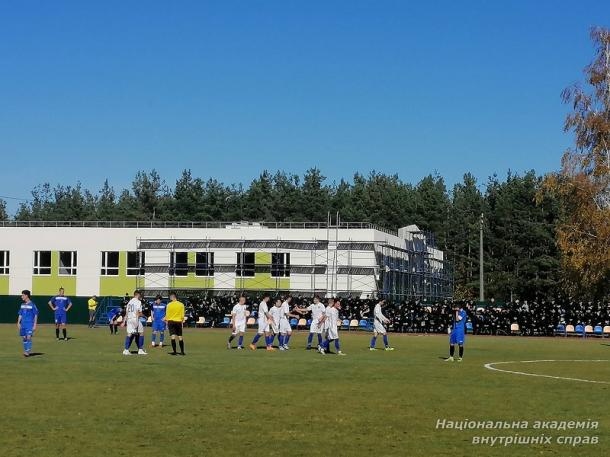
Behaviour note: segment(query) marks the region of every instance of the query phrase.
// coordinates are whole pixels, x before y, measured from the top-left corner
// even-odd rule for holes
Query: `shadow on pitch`
[[[28,357],[30,358],[33,357],[40,356],[44,355],[44,353],[38,352],[33,352],[31,353],[30,353]]]

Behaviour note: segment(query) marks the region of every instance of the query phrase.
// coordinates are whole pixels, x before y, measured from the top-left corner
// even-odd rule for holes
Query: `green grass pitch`
[[[496,366],[506,370],[598,381],[593,383],[512,374],[488,370],[483,366],[489,362],[533,360],[610,360],[609,340],[569,338],[468,337],[464,362],[447,363],[441,359],[447,355],[448,337],[389,335],[395,352],[368,352],[369,333],[340,332],[345,358],[304,350],[306,333],[294,332],[289,352],[226,350],[227,330],[185,329],[186,357],[170,357],[167,349],[150,349],[150,328],[146,332],[147,356],[121,356],[125,329],[113,337],[106,328],[69,327],[70,342],[55,342],[53,326],[39,326],[32,351],[44,354],[25,360],[21,354],[21,343],[14,325],[1,325],[0,330],[0,456],[26,456],[245,456],[342,455],[415,456],[543,456],[608,455],[610,444],[610,362],[552,362]],[[488,421],[529,421],[528,430],[457,430],[436,428],[438,419]],[[540,436],[552,437],[552,444],[493,446],[472,444],[474,436]],[[600,421],[597,430],[532,430],[536,421]],[[554,442],[558,436],[596,436],[600,444],[575,447]],[[246,343],[252,339],[253,331],[247,332]]]

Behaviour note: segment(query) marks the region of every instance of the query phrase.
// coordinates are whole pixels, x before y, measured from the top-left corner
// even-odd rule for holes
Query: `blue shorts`
[[[162,332],[166,330],[166,325],[165,321],[153,321],[152,326],[152,330],[156,332],[158,332],[156,331]]]
[[[67,316],[65,312],[57,313],[56,311],[55,316],[55,324],[64,324],[64,326],[67,322]]]
[[[464,331],[458,330],[460,331],[453,331],[451,332],[450,337],[450,344],[453,345],[457,344],[460,345],[464,345],[465,335]]]
[[[19,334],[19,336],[23,337],[30,336],[30,338],[33,334],[33,328],[31,327],[27,327],[21,326]]]

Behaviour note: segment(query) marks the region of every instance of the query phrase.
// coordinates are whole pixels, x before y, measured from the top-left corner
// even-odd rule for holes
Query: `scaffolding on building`
[[[341,223],[338,219],[334,224],[329,220],[327,224],[313,223],[281,223],[282,228],[326,228],[326,238],[309,240],[261,239],[137,239],[137,249],[144,252],[157,251],[169,252],[170,261],[158,262],[147,262],[144,255],[137,283],[142,284],[145,295],[150,297],[159,294],[166,296],[171,289],[181,294],[209,294],[220,295],[244,292],[268,292],[277,294],[288,293],[304,296],[322,295],[327,296],[372,298],[383,297],[393,301],[413,300],[432,301],[453,298],[453,282],[450,264],[443,258],[435,258],[427,247],[434,247],[434,240],[431,234],[422,232],[413,234],[412,240],[407,240],[406,248],[393,246],[384,241],[340,240],[340,230],[347,228],[372,228],[391,234],[395,233],[367,223]],[[285,267],[285,274],[272,276],[273,264],[261,264],[247,265],[253,272],[253,276],[237,276],[237,272],[244,268],[244,264],[232,263],[214,263],[212,267],[207,269],[212,275],[196,275],[197,270],[202,268],[193,263],[179,264],[171,262],[177,252],[191,252],[212,253],[216,249],[230,250],[236,253],[264,253],[309,252],[310,263],[291,263]],[[213,287],[194,287],[181,285],[181,279],[190,274],[199,279],[201,284],[213,277]],[[307,286],[285,288],[283,279],[294,276],[309,277]],[[373,260],[368,264],[362,264],[364,258]],[[259,223],[266,227],[274,224]]]

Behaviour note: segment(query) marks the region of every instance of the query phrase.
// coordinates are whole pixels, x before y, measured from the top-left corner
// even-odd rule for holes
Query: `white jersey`
[[[282,309],[281,307],[273,306],[269,311],[272,317],[273,322],[272,324],[272,328],[274,333],[279,333],[280,324],[281,320],[281,316],[283,315]]]
[[[244,303],[244,305],[237,304],[233,307],[231,315],[232,314],[234,319],[234,323],[237,325],[245,324],[247,319],[246,315],[247,311],[247,307]]]
[[[142,311],[142,304],[140,300],[133,297],[128,303],[126,307],[126,319],[129,321],[134,321],[139,319],[139,315]]]
[[[306,309],[306,310],[311,312],[311,316],[312,322],[319,322],[320,318],[324,315],[325,311],[325,306],[321,303],[314,303],[309,305]]]
[[[270,331],[270,325],[267,320],[268,320],[267,315],[269,312],[268,306],[266,302],[262,301],[259,305],[258,312],[258,334],[262,334]]]
[[[280,323],[280,332],[283,333],[291,333],[292,329],[290,323],[289,316],[288,318],[287,314],[290,313],[290,308],[288,302],[284,301],[286,302],[283,302],[281,308],[280,308],[282,312]]]
[[[142,335],[144,331],[143,325],[139,319],[139,315],[142,311],[142,304],[140,300],[133,297],[128,303],[126,307],[126,331],[128,335],[137,333]]]
[[[383,315],[381,306],[379,303],[375,305],[374,310],[374,317],[376,321],[378,321],[382,324],[384,324],[387,318]]]
[[[326,321],[324,321],[328,323],[328,328],[337,328],[339,319],[339,314],[337,309],[333,307],[328,307],[325,311],[326,317]]]
[[[377,303],[374,308],[374,332],[386,335],[386,330],[384,325],[387,318],[382,312],[381,304]]]
[[[334,307],[327,307],[325,311],[326,318],[325,323],[325,330],[327,333],[327,338],[330,340],[338,339],[338,329],[339,315],[338,310]]]
[[[263,319],[265,320],[267,319],[266,315],[269,313],[269,309],[267,304],[264,300],[259,304],[258,311],[258,318],[259,320]]]
[[[281,307],[282,313],[282,319],[284,319],[288,320],[288,318],[287,314],[291,313],[290,312],[290,308],[288,302],[284,301],[286,302],[283,302]]]

